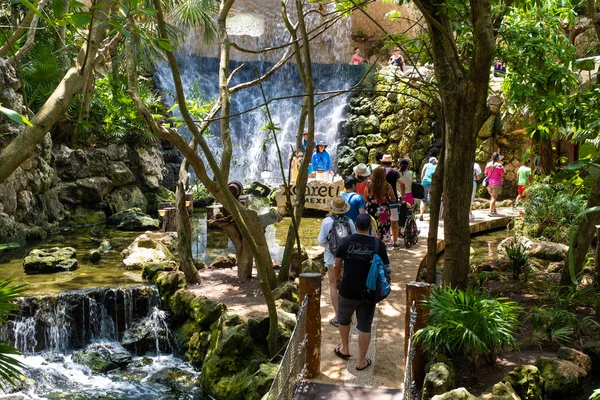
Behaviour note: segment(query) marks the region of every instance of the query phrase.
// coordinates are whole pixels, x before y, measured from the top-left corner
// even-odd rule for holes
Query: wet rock
[[[365,163],[365,165],[368,161],[368,154],[369,152],[367,148],[363,146],[359,146],[355,148],[355,158],[357,163]]]
[[[167,352],[172,350],[170,334],[170,330],[168,325],[167,314],[163,311],[155,309],[150,316],[136,323],[130,328],[125,331],[122,338],[121,343],[125,349],[134,354],[139,355],[143,355],[150,352]]]
[[[138,208],[133,208],[128,210],[116,213],[110,217],[107,222],[109,225],[116,226],[118,230],[132,231],[151,230],[159,228],[159,221],[147,215]]]
[[[177,268],[177,264],[173,261],[165,261],[163,262],[151,262],[143,264],[142,273],[142,278],[152,282],[156,276],[160,272],[169,271],[173,271]]]
[[[528,250],[529,256],[541,259],[552,261],[561,261],[565,259],[568,251],[568,246],[561,243],[557,243],[545,241],[534,241],[531,245]]]
[[[270,195],[273,190],[271,187],[259,181],[255,181],[250,184],[250,185],[247,191],[248,193],[258,197],[263,197],[261,198],[267,197]]]
[[[216,300],[211,299],[204,296],[199,296],[190,301],[190,316],[199,324],[205,327],[209,327],[221,317],[227,308],[224,304]]]
[[[125,368],[132,360],[132,356],[131,353],[123,351],[124,352],[120,352],[112,353],[110,356],[110,361],[112,362],[121,368]]]
[[[78,263],[76,257],[76,249],[69,247],[59,248],[58,246],[50,249],[35,249],[30,252],[28,256],[24,259],[23,264],[24,270],[26,274],[53,273],[59,272],[72,271],[78,268]]]
[[[285,282],[273,290],[273,295],[275,300],[283,299],[298,303],[299,301],[299,294],[297,285],[293,282],[289,281]]]
[[[107,177],[92,177],[90,178],[79,179],[73,182],[62,183],[58,186],[59,192],[59,197],[62,202],[72,204],[83,204],[85,205],[101,203],[114,187],[113,183]]]
[[[492,391],[492,396],[489,400],[522,400],[520,398],[512,387],[510,383],[506,382],[500,382],[495,384]]]
[[[592,368],[592,362],[590,357],[584,353],[580,351],[570,348],[565,347],[561,347],[556,354],[558,359],[570,361],[576,364],[587,373],[591,372]]]
[[[44,353],[42,356],[47,363],[57,363],[64,362],[65,360],[64,356],[60,354],[54,353]]]
[[[466,389],[461,387],[462,388],[455,389],[446,393],[432,397],[432,400],[476,400],[478,398],[469,393]]]
[[[540,371],[536,366],[530,365],[520,365],[508,373],[502,380],[503,382],[507,382],[523,400],[542,400],[543,386],[544,381]]]
[[[189,319],[175,331],[176,338],[183,356],[185,360],[195,367],[200,368],[202,367],[206,354],[210,345],[211,336],[209,331],[203,330],[203,327],[198,324],[193,320]]]
[[[72,358],[74,362],[87,366],[95,373],[102,373],[110,371],[118,368],[117,365],[110,361],[109,357],[100,353],[96,351],[80,351],[73,354]]]
[[[146,213],[148,206],[148,201],[140,189],[134,185],[127,186],[121,187],[115,190],[107,196],[107,200],[111,213],[117,213],[129,210],[135,208],[140,209],[141,212]]]
[[[593,371],[600,371],[600,341],[589,341],[584,343],[583,344],[583,352],[589,356],[592,363],[592,367]]]
[[[233,254],[229,254],[225,255],[218,255],[210,265],[210,268],[219,269],[226,269],[235,267],[237,264],[237,259],[235,255]]]
[[[453,367],[441,362],[439,362],[432,365],[426,375],[424,380],[421,400],[429,400],[434,396],[443,394],[455,388],[455,373]]]
[[[161,384],[173,389],[181,388],[181,386],[192,386],[195,382],[195,375],[191,372],[175,367],[161,369],[156,372],[148,378],[148,382],[153,382]]]
[[[544,357],[540,357],[535,361],[535,366],[539,369],[544,380],[544,391],[546,396],[550,397],[563,395],[575,392],[581,389],[580,383],[588,374],[576,364],[570,361],[555,359]]]

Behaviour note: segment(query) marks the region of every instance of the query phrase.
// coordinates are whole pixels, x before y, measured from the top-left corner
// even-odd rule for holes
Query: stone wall
[[[169,193],[165,186],[173,187],[178,173],[180,157],[175,149],[163,150],[159,143],[144,147],[132,145],[110,145],[105,148],[73,149],[53,143],[51,136],[47,134],[36,150],[0,187],[0,243],[22,243],[28,240],[40,239],[59,229],[59,225],[85,225],[104,222],[108,215],[132,207],[138,207],[145,211],[155,211],[158,202],[168,197]],[[22,98],[18,92],[20,84],[12,67],[0,59],[0,102],[3,106],[24,113]],[[0,150],[22,131],[22,127],[0,115]],[[169,163],[165,164],[163,152],[167,155]]]

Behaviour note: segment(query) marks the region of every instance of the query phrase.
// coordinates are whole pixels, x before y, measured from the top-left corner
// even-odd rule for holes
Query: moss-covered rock
[[[237,259],[235,255],[236,254],[228,254],[224,255],[220,255],[216,257],[210,265],[210,268],[219,269],[225,269],[234,268],[237,264]]]
[[[88,366],[93,372],[98,373],[103,373],[108,371],[113,370],[118,368],[118,366],[102,355],[98,352],[92,351],[81,351],[74,353],[72,358],[74,362],[84,365]]]
[[[397,116],[393,114],[388,116],[384,118],[380,125],[380,129],[382,133],[388,133],[393,131],[397,129],[399,125],[398,123]]]
[[[544,381],[540,371],[536,366],[530,365],[521,365],[510,371],[501,381],[509,383],[518,395],[524,400],[542,400],[543,387]]]
[[[557,353],[557,358],[560,359],[570,361],[576,364],[587,373],[591,372],[592,368],[592,362],[590,357],[584,353],[580,351],[570,348],[565,347],[561,347]]]
[[[162,186],[155,191],[145,193],[148,203],[147,212],[156,215],[158,208],[158,204],[162,202],[166,202],[170,201],[175,198],[175,193]]]
[[[368,154],[369,152],[366,146],[359,146],[355,148],[355,159],[357,163],[365,163],[365,165],[368,161]]]
[[[421,400],[429,400],[434,396],[443,394],[455,388],[455,374],[453,366],[449,363],[438,362],[432,365],[426,375],[424,380]]]
[[[191,314],[191,305],[193,301],[197,296],[193,293],[189,291],[184,288],[178,290],[170,297],[168,305],[173,317],[174,322],[178,322],[186,320]]]
[[[101,210],[96,210],[85,208],[86,207],[77,206],[69,212],[67,212],[64,219],[61,224],[68,227],[85,226],[94,225],[104,223],[108,220],[107,219],[105,212]]]
[[[549,397],[560,396],[575,392],[581,389],[580,383],[588,374],[576,364],[570,361],[555,359],[544,357],[539,357],[536,361],[535,366],[539,369],[544,380],[544,389],[545,395]]]
[[[78,268],[78,262],[76,258],[76,250],[71,247],[56,247],[48,249],[33,249],[23,261],[24,270],[26,274],[43,274],[70,271],[72,271]]]
[[[256,346],[249,333],[248,325],[237,315],[225,313],[211,328],[211,343],[202,370],[202,384],[208,394],[216,398],[238,400],[247,399],[246,393],[254,373],[258,371],[261,363],[267,361],[266,355]]]
[[[140,209],[144,214],[147,210],[148,206],[148,201],[140,188],[135,185],[129,185],[116,189],[107,196],[107,201],[109,205],[111,213],[116,213],[126,211],[135,208]]]
[[[293,282],[289,281],[283,283],[274,290],[273,291],[273,295],[276,300],[281,299],[285,299],[294,302],[299,303],[299,293],[297,285]]]
[[[199,296],[192,300],[189,306],[190,308],[190,316],[199,324],[205,327],[209,327],[218,320],[226,310],[226,306],[222,303],[204,296]]]
[[[204,362],[204,359],[210,345],[210,332],[204,329],[202,326],[192,319],[188,319],[186,322],[175,330],[175,336],[180,348],[182,354],[185,360],[197,368],[201,368]]]
[[[278,344],[279,348],[285,347],[288,343],[296,323],[296,319],[294,314],[286,312],[280,309],[277,310],[278,320]],[[248,322],[250,336],[257,342],[263,345],[263,349],[267,350],[267,336],[269,332],[269,327],[270,319],[268,315],[255,318],[250,318]]]
[[[361,115],[354,120],[352,130],[355,136],[358,135],[365,135],[377,133],[380,131],[380,125],[378,117],[374,115],[365,116]]]
[[[161,272],[157,273],[155,281],[158,290],[162,301],[168,303],[171,296],[180,289],[182,289],[186,287],[185,277],[183,273],[179,271],[169,271],[165,272]]]
[[[142,272],[142,278],[152,282],[154,281],[154,279],[159,272],[173,271],[177,268],[177,264],[173,261],[164,261],[162,262],[150,262],[143,265]]]
[[[158,220],[146,215],[140,208],[132,208],[127,210],[115,213],[110,217],[108,218],[107,223],[112,226],[116,226],[118,230],[131,231],[141,231],[158,229],[160,224]]]
[[[521,400],[521,399],[512,387],[510,383],[506,382],[500,382],[495,384],[492,391],[492,396],[489,400]]]
[[[276,300],[276,307],[288,313],[295,314],[299,313],[299,304],[296,302],[291,301],[284,299],[278,299],[280,300]]]
[[[191,386],[196,383],[195,376],[192,372],[186,371],[179,368],[173,367],[165,368],[158,371],[153,374],[148,378],[148,382],[152,382],[159,383],[168,387],[172,389],[179,388],[187,386]]]
[[[432,398],[434,400],[476,400],[478,398],[469,393],[466,389],[461,387],[445,393],[440,395],[437,395]]]
[[[366,145],[371,148],[374,147],[381,146],[386,144],[386,138],[384,137],[380,134],[368,134],[367,137]]]
[[[394,105],[384,96],[378,96],[371,102],[371,107],[374,113],[379,116],[386,116],[390,114],[394,111]]]

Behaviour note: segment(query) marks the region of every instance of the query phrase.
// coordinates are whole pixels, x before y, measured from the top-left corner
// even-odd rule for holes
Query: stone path
[[[418,223],[420,234],[419,242],[411,248],[388,249],[392,273],[392,290],[387,299],[378,305],[373,327],[373,334],[367,357],[374,360],[374,365],[363,371],[355,370],[356,356],[347,361],[334,356],[333,349],[340,343],[338,329],[328,323],[333,314],[327,279],[323,280],[321,303],[322,327],[321,362],[321,374],[310,382],[332,385],[399,389],[403,387],[404,365],[404,352],[406,299],[405,286],[407,282],[416,280],[418,269],[427,252],[426,240],[428,232],[427,215],[425,221]],[[488,217],[488,210],[474,210],[475,219],[471,221],[471,234],[478,233],[506,226],[514,214],[511,208],[499,209],[499,217]],[[350,354],[358,354],[356,327],[351,330]],[[440,222],[438,250],[442,251],[444,247],[443,232],[443,221]],[[324,398],[338,398],[336,394]]]

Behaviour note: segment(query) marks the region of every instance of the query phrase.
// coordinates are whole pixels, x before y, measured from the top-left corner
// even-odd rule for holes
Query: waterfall
[[[273,184],[281,181],[281,177],[275,144],[270,131],[262,130],[267,121],[262,105],[263,100],[259,87],[253,87],[234,94],[231,99],[231,115],[254,110],[229,119],[233,146],[231,178],[245,183],[262,178]],[[327,92],[347,89],[358,82],[364,72],[364,68],[347,65],[351,54],[349,18],[343,18],[314,40],[310,46],[313,59],[320,62],[313,64],[314,85],[316,92]],[[286,173],[291,150],[296,148],[296,136],[304,90],[296,65],[289,62],[263,83],[267,99],[282,98],[269,104],[272,116],[279,129],[277,134]],[[280,17],[278,3],[274,6],[257,0],[242,2],[240,8],[233,10],[228,23],[229,38],[243,47],[257,49],[287,43],[289,36]],[[177,55],[187,96],[192,97],[199,92],[206,101],[218,97],[218,59],[205,55],[216,55],[216,47],[205,44],[194,34],[188,36]],[[339,142],[338,127],[343,119],[348,100],[348,94],[342,94],[325,101],[316,108],[315,125],[315,141],[326,141],[334,166]],[[232,50],[232,59],[245,61],[230,61],[230,72],[241,66],[229,86],[256,79],[256,69],[262,74],[269,70],[284,51],[279,50],[257,56]],[[175,91],[170,70],[165,63],[159,63],[155,75],[155,81],[167,97],[168,102],[173,103],[172,95]],[[210,124],[210,133],[207,140],[211,149],[219,159],[222,148],[218,121]],[[316,13],[311,13],[307,19],[308,29],[314,29],[323,19]],[[329,95],[317,95],[314,101],[318,101]],[[189,135],[181,128],[181,133],[189,139]]]
[[[126,288],[103,288],[69,292],[56,295],[23,297],[18,300],[18,311],[0,331],[0,338],[27,355],[43,352],[65,353],[69,350],[83,347],[92,341],[105,340],[120,340],[124,332],[136,321],[151,314],[158,304],[158,293],[156,288],[145,286]]]

